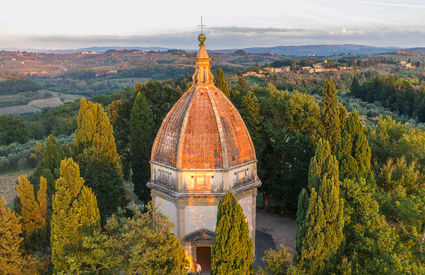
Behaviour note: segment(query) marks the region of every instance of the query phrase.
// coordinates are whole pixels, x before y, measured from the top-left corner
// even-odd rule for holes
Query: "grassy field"
[[[70,102],[80,99],[84,95],[76,94],[69,94],[52,91],[49,91],[53,97],[56,97],[60,99],[63,103]]]
[[[0,107],[8,107],[18,105],[24,105],[31,101],[31,100],[45,98],[51,96],[43,92],[22,92],[24,93],[19,93],[11,95],[1,95],[0,98]]]
[[[26,114],[38,112],[45,108],[51,108],[56,107],[64,103],[80,99],[84,95],[76,94],[67,94],[43,89],[36,92],[27,92],[19,93],[12,95],[6,95],[0,96],[0,115],[7,115]]]
[[[9,115],[26,114],[33,113],[41,111],[41,109],[34,106],[28,105],[15,105],[17,106],[5,107],[1,107],[0,110],[0,115]]]
[[[134,87],[137,82],[145,82],[149,80],[149,78],[137,77],[98,77],[84,81],[68,81],[69,86],[63,86],[56,89],[42,89],[32,92],[21,92],[9,95],[0,95],[0,115],[8,115],[29,114],[38,112],[45,108],[51,108],[56,107],[64,103],[71,102],[78,100],[82,97],[89,97],[114,92],[125,89],[127,87]],[[54,86],[53,84],[61,82],[57,78],[55,82],[47,81],[41,82],[42,86]]]

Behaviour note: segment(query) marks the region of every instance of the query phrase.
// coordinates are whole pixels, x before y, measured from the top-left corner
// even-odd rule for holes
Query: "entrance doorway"
[[[210,272],[211,260],[211,247],[196,247],[196,255],[197,263],[201,265],[201,269],[202,269],[201,273],[208,273]]]

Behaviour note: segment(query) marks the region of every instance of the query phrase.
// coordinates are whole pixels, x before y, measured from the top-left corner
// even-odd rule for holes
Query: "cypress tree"
[[[132,176],[132,180],[134,184],[134,190],[140,199],[146,202],[150,200],[150,190],[145,186],[150,176],[150,163],[149,163],[151,151],[155,133],[155,124],[152,112],[147,100],[143,94],[139,92],[136,98],[131,112],[130,125],[130,146],[131,166],[133,174]]]
[[[217,221],[215,234],[216,238],[213,249],[212,255],[211,274],[252,274],[253,252],[253,244],[249,234],[248,225],[242,208],[237,201],[236,197],[231,193],[227,192],[224,197],[219,203],[217,213]]]
[[[344,107],[339,103],[337,95],[337,90],[332,79],[331,78],[326,81],[325,86],[323,90],[323,98],[321,104],[321,109],[319,131],[321,138],[328,141],[332,152],[335,152],[336,147],[341,138],[341,132],[343,127],[345,123],[346,111]]]
[[[119,169],[118,159],[118,155],[113,134],[112,126],[106,113],[100,104],[90,102],[82,98],[80,102],[80,107],[77,119],[77,127],[74,138],[74,149],[77,154],[82,153],[84,149],[93,146],[100,148],[103,151],[109,156],[111,162]]]
[[[130,104],[130,100],[123,101],[119,99],[111,102],[108,106],[108,113],[110,121],[113,127],[113,130],[116,143],[117,150],[122,167],[124,179],[130,180],[130,176],[129,137],[129,122],[132,104]]]
[[[300,255],[302,251],[302,244],[304,237],[305,237],[307,228],[305,223],[307,211],[309,207],[309,195],[306,188],[303,188],[300,193],[298,199],[298,205],[296,219],[297,228],[296,237],[296,251],[298,255]]]
[[[20,208],[22,220],[22,226],[25,238],[27,248],[38,248],[41,246],[45,245],[45,233],[47,221],[47,196],[46,192],[47,186],[46,179],[42,177],[40,179],[40,187],[37,193],[38,202],[35,198],[33,185],[31,184],[26,176],[20,176],[18,179],[18,184],[16,188],[20,202]]]
[[[356,97],[361,98],[361,87],[358,79],[355,75],[354,77],[351,85],[351,93]]]
[[[118,207],[123,207],[126,205],[125,190],[123,185],[123,181],[119,172],[109,160],[107,154],[96,147],[91,147],[86,149],[85,149],[83,153],[79,155],[79,165],[81,173],[85,180],[85,185],[91,188],[95,192],[102,221],[111,216],[116,211]]]
[[[120,99],[119,99],[112,101],[108,106],[108,116],[112,125],[114,125],[114,129],[115,128],[115,124],[118,122],[119,118],[119,113],[121,108],[123,104],[123,101]]]
[[[399,254],[404,252],[402,248],[406,243],[401,246],[396,245],[400,237],[396,232],[396,228],[387,221],[384,215],[381,214],[380,206],[377,200],[375,199],[376,195],[374,188],[363,179],[346,179],[341,186],[341,194],[345,201],[344,208],[344,213],[347,217],[347,221],[344,227],[344,233],[345,239],[343,248],[341,261],[348,261],[347,265],[351,270],[353,274],[384,274],[388,273],[395,274],[420,274],[414,271],[414,263],[410,263],[408,272],[403,271],[403,262],[409,258],[404,255]],[[344,274],[344,268],[338,274]]]
[[[47,181],[44,177],[40,177],[40,182],[39,189],[37,193],[37,200],[39,204],[41,217],[47,220]]]
[[[248,89],[248,84],[245,78],[243,77],[239,77],[238,82],[239,87],[244,91],[247,91]]]
[[[343,228],[344,224],[343,209],[343,201],[340,197],[340,186],[338,170],[338,163],[336,159],[332,154],[328,142],[323,140],[319,140],[316,152],[310,163],[308,185],[307,189],[302,191],[300,198],[299,207],[297,215],[297,248],[297,256],[296,258],[298,267],[307,274],[314,274],[322,272],[326,268],[328,263],[335,255],[343,239]]]
[[[251,134],[252,134],[256,133],[259,129],[260,119],[260,105],[257,98],[252,91],[249,91],[243,99],[242,102],[243,106],[243,110],[245,114],[245,120],[247,124],[248,129],[249,129]]]
[[[74,273],[78,271],[79,266],[74,265],[73,259],[83,256],[84,252],[81,248],[83,239],[89,235],[91,231],[96,231],[99,227],[100,217],[96,197],[89,187],[84,186],[84,179],[80,177],[79,166],[71,158],[61,161],[60,173],[61,177],[57,180],[55,185],[56,191],[53,197],[53,210],[51,222],[51,238],[52,262],[57,272]]]
[[[241,106],[239,109],[242,116],[245,122],[254,144],[255,144],[257,158],[261,159],[264,149],[266,145],[263,131],[262,130],[262,124],[263,118],[261,114],[260,103],[256,95],[252,91],[248,91],[242,99]]]
[[[42,173],[41,174],[47,181],[47,193],[49,200],[49,206],[51,211],[51,198],[54,193],[54,181],[59,177],[59,173],[60,163],[65,157],[65,153],[63,149],[57,142],[55,138],[50,134],[45,141],[45,145],[43,146],[43,150],[41,164]]]
[[[218,69],[217,69],[215,77],[215,83],[216,87],[220,89],[227,97],[230,97],[230,88],[226,81],[225,82],[224,74],[223,70],[220,68]]]
[[[30,236],[40,228],[41,224],[41,217],[40,208],[38,203],[35,199],[34,191],[33,187],[29,181],[26,176],[19,176],[18,180],[18,184],[16,187],[17,193],[20,200],[21,210],[22,224],[23,230],[26,236],[26,237]]]
[[[366,178],[368,182],[373,181],[373,176],[370,165],[371,159],[371,150],[367,138],[363,131],[363,126],[358,116],[357,111],[353,111],[348,117],[345,124],[345,127],[342,133],[342,138],[337,147],[337,151],[336,155],[340,165],[340,179],[342,180],[346,178],[355,179]]]
[[[43,156],[41,162],[41,166],[48,169],[55,175],[59,176],[59,169],[60,163],[65,157],[65,153],[63,149],[58,143],[54,137],[53,135],[49,135],[45,140],[45,144],[42,149],[42,154]]]
[[[40,158],[40,164],[37,168],[35,172],[30,177],[30,181],[36,189],[38,185],[40,177],[44,177],[47,182],[47,193],[48,207],[51,211],[51,198],[54,192],[54,187],[55,181],[59,176],[59,169],[61,160],[65,158],[66,154],[64,149],[56,140],[53,135],[49,135],[45,140],[44,145],[38,142],[36,144],[35,149],[37,153],[34,157],[36,158]]]
[[[157,81],[149,81],[142,84],[136,86],[136,93],[140,92],[141,94],[145,96],[148,103],[151,109],[155,123],[156,130],[159,128],[164,118],[175,103],[180,97],[177,90],[168,84]],[[187,87],[191,87],[192,83],[190,82],[186,82]],[[134,99],[131,103],[134,104]],[[187,90],[188,88],[184,89]]]
[[[109,216],[119,207],[125,206],[125,193],[120,166],[118,162],[118,156],[112,126],[106,113],[100,105],[87,101],[82,97],[80,104],[80,109],[77,120],[78,127],[75,132],[74,149],[76,153],[76,159],[81,169],[81,175],[85,180],[87,186],[91,188],[97,197],[101,214],[102,220]]]
[[[4,199],[0,196],[0,274],[21,274],[21,269],[23,262],[22,254],[20,248],[23,239],[21,236],[22,231],[20,222],[20,218],[12,211],[6,207]]]

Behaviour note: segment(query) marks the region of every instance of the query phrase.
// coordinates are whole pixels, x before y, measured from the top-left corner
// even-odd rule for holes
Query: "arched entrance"
[[[205,229],[201,229],[186,236],[185,240],[187,245],[191,247],[189,255],[193,261],[194,273],[196,270],[196,264],[199,264],[201,267],[201,274],[209,274],[211,269],[212,247],[215,240],[215,236],[214,232]]]

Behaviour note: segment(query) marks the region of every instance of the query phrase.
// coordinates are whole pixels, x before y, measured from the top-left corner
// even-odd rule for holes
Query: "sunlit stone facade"
[[[254,147],[247,129],[239,113],[224,93],[214,86],[213,76],[210,70],[209,57],[202,41],[196,57],[195,70],[192,87],[186,91],[166,116],[159,130],[152,148],[151,161],[151,178],[147,185],[151,188],[153,204],[175,224],[173,231],[181,241],[191,259],[201,264],[203,271],[209,270],[210,248],[214,241],[214,235],[216,224],[216,215],[218,203],[227,190],[233,192],[242,206],[248,222],[251,237],[255,243],[256,196],[258,186],[262,185],[257,175],[257,163]]]

